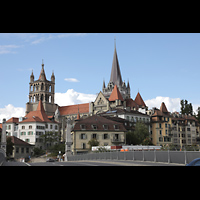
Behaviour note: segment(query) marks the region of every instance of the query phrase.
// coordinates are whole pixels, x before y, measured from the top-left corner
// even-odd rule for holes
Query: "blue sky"
[[[116,37],[117,52],[123,80],[129,80],[131,88],[131,95],[134,99],[139,89],[143,98],[149,107],[155,106],[160,107],[160,101],[166,101],[170,111],[179,110],[179,99],[186,99],[197,107],[200,103],[199,83],[200,65],[200,33],[99,33],[0,33],[0,66],[1,72],[0,87],[1,91],[0,106],[0,120],[6,110],[6,106],[11,105],[15,108],[24,108],[28,100],[30,73],[33,69],[35,79],[38,79],[41,69],[42,59],[44,59],[45,70],[47,79],[50,79],[53,69],[56,79],[56,93],[63,94],[70,93],[74,98],[70,101],[63,99],[61,104],[78,103],[89,100],[84,95],[88,98],[88,94],[95,95],[90,97],[93,98],[102,88],[103,78],[107,84],[109,82],[112,64],[114,49],[114,37]],[[174,99],[176,106],[171,105]],[[70,82],[70,78],[78,81]],[[75,97],[81,98],[76,102]],[[61,96],[57,95],[57,98]]]

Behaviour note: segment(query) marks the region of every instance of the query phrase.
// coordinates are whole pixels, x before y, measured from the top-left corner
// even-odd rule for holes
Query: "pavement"
[[[112,160],[97,160],[93,161],[77,161],[59,162],[45,162],[31,163],[13,162],[4,162],[2,166],[185,166],[182,164],[176,164],[172,163],[168,164],[169,163],[163,163],[143,161],[134,161]]]

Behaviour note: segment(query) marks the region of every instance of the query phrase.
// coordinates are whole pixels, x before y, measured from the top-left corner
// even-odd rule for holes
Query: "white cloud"
[[[77,104],[88,103],[95,100],[96,96],[97,95],[91,94],[86,94],[77,92],[72,89],[68,89],[66,93],[55,93],[55,103],[56,103],[60,106],[74,105]]]
[[[167,97],[157,96],[156,98],[148,100],[145,101],[145,103],[149,108],[150,110],[153,107],[157,107],[159,109],[160,107],[162,102],[164,102],[169,112],[180,111],[180,103],[181,99],[179,98],[173,98]]]
[[[19,45],[0,45],[0,54],[17,53],[11,50],[22,47]]]
[[[25,115],[25,108],[19,107],[15,107],[11,104],[6,105],[4,108],[0,108],[0,122],[2,122],[3,118],[7,118],[5,119],[7,120],[13,117],[20,117]]]
[[[65,78],[64,80],[68,82],[80,82],[80,81],[74,78]]]

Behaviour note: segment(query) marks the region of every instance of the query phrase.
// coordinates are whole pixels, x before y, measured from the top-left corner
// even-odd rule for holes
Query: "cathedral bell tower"
[[[54,104],[55,88],[55,77],[54,72],[52,72],[51,81],[47,80],[46,77],[44,69],[44,65],[42,61],[42,67],[39,78],[38,80],[34,80],[33,70],[30,77],[29,90],[29,102],[27,102],[26,107],[26,114],[27,114],[31,111],[35,111],[37,108],[38,103],[41,99],[43,103],[43,106],[47,115],[53,115],[58,105]]]

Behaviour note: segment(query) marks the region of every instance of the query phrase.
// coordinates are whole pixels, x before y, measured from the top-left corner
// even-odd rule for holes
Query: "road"
[[[124,161],[106,160],[102,160],[100,161],[78,161],[60,162],[46,162],[30,163],[26,164],[28,163],[12,162],[6,162],[1,166],[185,166],[182,164],[175,164],[169,163],[171,164],[165,163],[158,163],[150,162],[144,161],[146,162],[138,161]]]

